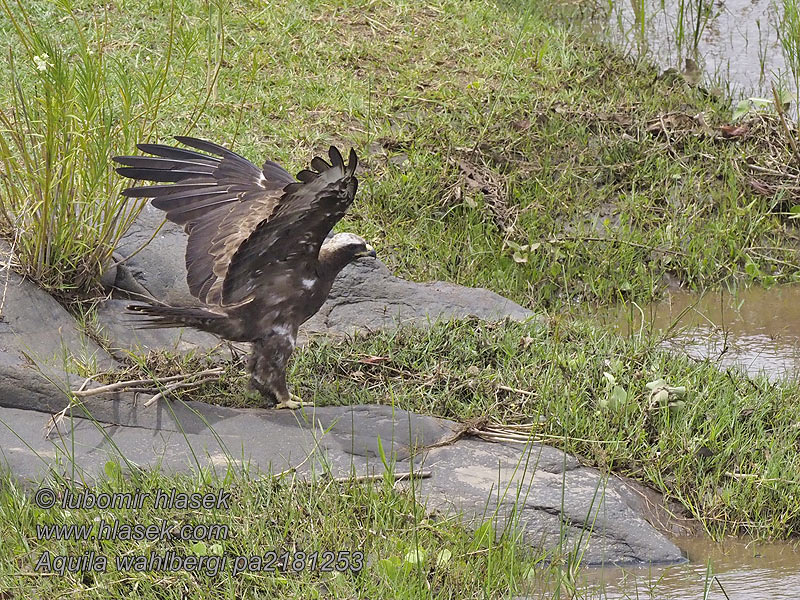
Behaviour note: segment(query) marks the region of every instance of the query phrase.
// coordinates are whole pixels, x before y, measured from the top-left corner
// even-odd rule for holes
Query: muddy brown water
[[[700,37],[696,53],[691,49],[692,17],[683,19],[688,31],[681,43],[678,32],[680,10],[699,5],[697,1],[631,0],[604,0],[580,3],[582,13],[591,15],[586,22],[596,33],[637,54],[645,56],[662,67],[682,67],[687,56],[699,62],[704,81],[718,82],[736,98],[755,96],[772,99],[771,83],[778,81],[796,95],[778,32],[783,17],[781,0],[716,0]],[[639,310],[629,306],[605,313],[600,320],[627,336],[647,328],[665,333],[663,346],[672,351],[715,362],[720,368],[737,367],[752,376],[764,375],[775,381],[800,377],[800,286],[712,293],[701,296],[681,291],[672,292],[662,301]],[[711,600],[747,600],[800,599],[800,550],[795,543],[762,544],[731,539],[718,544],[704,538],[682,538],[675,540],[690,560],[687,564],[663,568],[588,569],[582,570],[584,598],[681,600],[691,598]],[[790,111],[797,117],[797,105]]]
[[[770,289],[756,287],[740,290],[734,294],[727,292],[717,292],[698,295],[683,291],[669,292],[663,300],[640,310],[633,306],[620,307],[608,313],[602,320],[626,336],[648,329],[664,336],[663,347],[699,359],[708,359],[722,368],[737,366],[751,376],[762,374],[774,381],[800,377],[800,286],[777,286]]]
[[[707,539],[688,538],[675,541],[687,555],[689,562],[683,565],[668,567],[584,570],[582,583],[587,592],[585,598],[614,600],[632,598],[636,599],[681,600],[691,599],[716,600],[786,600],[800,598],[800,551],[795,544],[761,544],[739,540],[727,540],[723,543],[715,543]]]

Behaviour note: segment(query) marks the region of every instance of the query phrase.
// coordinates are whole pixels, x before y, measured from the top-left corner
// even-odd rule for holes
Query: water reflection
[[[672,351],[686,354],[694,358],[711,360],[723,368],[737,366],[751,375],[764,374],[773,380],[800,377],[800,286],[778,286],[767,290],[759,287],[740,290],[734,295],[727,292],[708,293],[701,296],[683,291],[671,291],[663,300],[640,311],[630,306],[615,309],[608,317],[608,323],[626,336],[646,328],[665,337],[662,346]]]
[[[615,43],[642,55],[647,55],[661,66],[683,66],[683,58],[690,57],[701,63],[707,75],[725,85],[733,95],[758,96],[772,99],[771,82],[778,76],[789,88],[792,81],[778,33],[782,19],[782,6],[774,0],[728,0],[721,2],[679,0],[674,2],[659,0],[614,0],[598,3],[590,18],[592,25]],[[693,48],[697,36],[697,49]]]

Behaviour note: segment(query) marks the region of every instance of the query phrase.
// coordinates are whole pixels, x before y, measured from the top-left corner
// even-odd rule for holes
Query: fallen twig
[[[386,475],[385,473],[381,474],[356,476],[350,476],[333,478],[332,481],[339,483],[352,482],[356,482],[377,481],[383,479]],[[395,473],[391,474],[395,482],[413,478],[424,479],[431,477],[433,473],[429,470],[424,470],[420,471]]]
[[[184,381],[190,378],[203,377],[220,374],[225,370],[221,367],[219,367],[190,374],[183,374],[156,379],[144,379],[123,381],[94,388],[87,390],[80,389],[72,392],[72,394],[78,397],[86,397],[105,393],[135,386],[152,385],[156,385],[163,383],[177,381]]]
[[[528,434],[513,432],[501,432],[477,431],[473,434],[486,441],[499,442],[527,443],[533,440],[533,432]]]
[[[760,475],[747,473],[736,473],[729,471],[725,471],[726,476],[739,480],[751,480],[758,484],[767,483],[782,483],[800,485],[800,481],[782,478],[762,478]]]
[[[683,257],[688,257],[688,255],[680,251],[643,244],[617,238],[610,238],[587,236],[562,236],[564,237],[551,238],[547,240],[547,243],[554,244],[559,244],[569,242],[600,242],[621,244],[652,251],[665,253]]]
[[[190,381],[179,381],[166,386],[164,389],[153,396],[143,404],[143,407],[147,408],[174,390],[184,388],[193,387],[214,379],[218,373],[214,373],[212,374],[207,374],[204,376],[198,376]]]
[[[535,394],[529,391],[511,387],[503,385],[498,385],[498,389],[501,390],[528,396],[534,396]]]
[[[752,163],[746,162],[745,166],[751,170],[771,175],[783,177],[788,177],[796,179],[799,177],[793,174],[765,167],[760,166]]]
[[[65,408],[50,417],[44,427],[43,432],[44,439],[48,439],[54,428],[57,428],[66,415],[66,413],[72,405],[71,401]],[[91,380],[91,378],[87,377],[80,387],[78,391],[82,391]]]
[[[786,136],[792,149],[793,153],[798,165],[800,165],[800,151],[792,133],[786,121],[784,114],[783,105],[779,98],[777,91],[773,82],[772,89],[775,107],[778,114]]]

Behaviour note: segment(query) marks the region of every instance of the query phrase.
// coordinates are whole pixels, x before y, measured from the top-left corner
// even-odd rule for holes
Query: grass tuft
[[[102,272],[111,265],[113,250],[144,204],[120,196],[123,180],[112,170],[111,156],[133,151],[137,142],[147,141],[156,131],[163,110],[183,78],[179,75],[197,42],[185,31],[176,26],[174,8],[164,21],[162,55],[140,52],[123,60],[114,50],[110,6],[88,18],[68,0],[50,6],[50,18],[59,22],[58,34],[40,26],[37,9],[19,1],[1,0],[0,19],[4,19],[9,38],[8,54],[0,74],[8,94],[3,98],[7,103],[0,111],[0,234],[12,244],[22,271],[46,289],[63,298],[95,290]]]
[[[290,379],[297,394],[318,404],[393,403],[401,408],[462,421],[487,417],[490,423],[527,427],[534,438],[580,456],[589,463],[640,480],[679,502],[715,536],[746,533],[761,537],[790,537],[800,533],[800,507],[797,482],[800,478],[799,387],[792,383],[776,385],[763,378],[752,379],[734,370],[720,371],[715,364],[672,355],[656,347],[661,338],[644,334],[627,339],[586,324],[554,321],[547,327],[510,322],[495,324],[469,320],[438,324],[428,330],[405,328],[393,333],[378,333],[337,343],[321,340],[311,343],[294,357]]]

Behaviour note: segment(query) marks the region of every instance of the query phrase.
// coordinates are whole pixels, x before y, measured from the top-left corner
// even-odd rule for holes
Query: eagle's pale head
[[[323,249],[344,256],[350,257],[349,262],[359,258],[370,257],[375,258],[376,254],[375,249],[361,237],[352,233],[337,233],[323,244]]]
[[[376,254],[375,249],[361,237],[352,233],[338,233],[325,241],[320,250],[319,255],[319,259],[320,265],[323,265],[326,271],[334,275],[351,262],[358,259],[368,257],[375,258]]]

